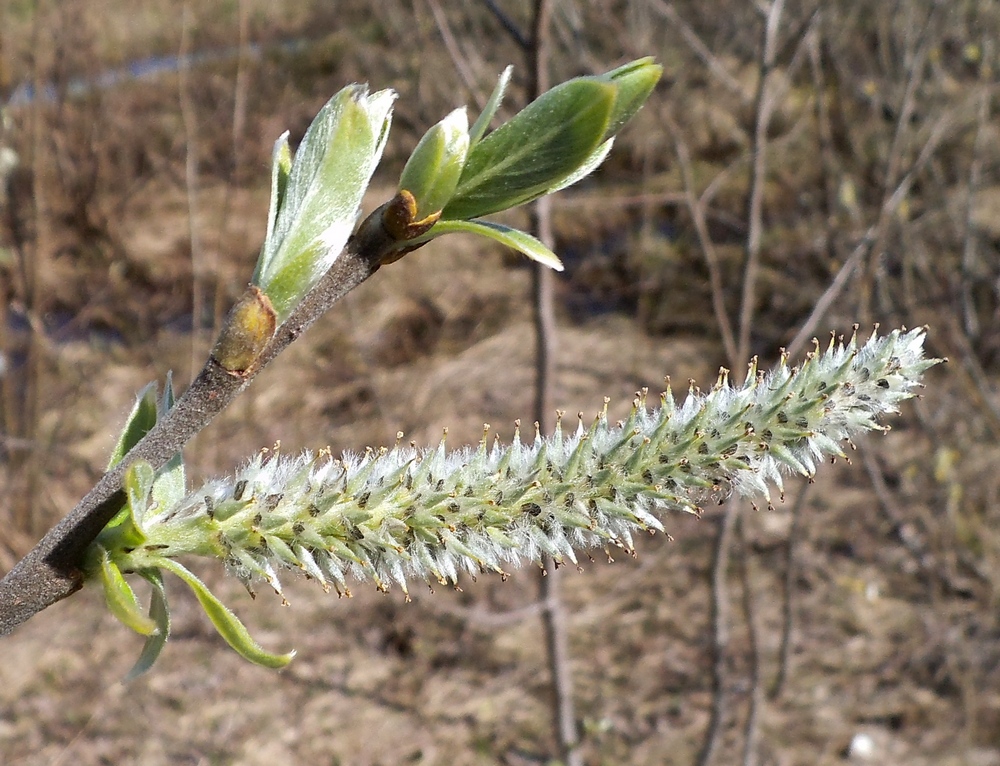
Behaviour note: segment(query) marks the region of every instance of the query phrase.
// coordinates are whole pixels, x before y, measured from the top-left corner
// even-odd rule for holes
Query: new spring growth
[[[226,640],[243,655],[261,664],[280,665],[288,655],[270,655],[250,640],[241,624],[175,558],[189,554],[217,559],[249,587],[258,580],[281,592],[279,573],[291,569],[348,595],[351,580],[374,583],[381,591],[397,585],[405,594],[413,581],[457,585],[462,574],[507,573],[507,569],[550,556],[557,562],[576,562],[578,553],[595,548],[632,550],[635,532],[663,530],[669,512],[699,513],[704,502],[724,500],[732,494],[769,501],[787,473],[811,476],[825,457],[842,455],[844,441],[866,430],[889,430],[878,420],[916,392],[922,373],[937,361],[924,358],[922,329],[872,337],[861,345],[855,336],[812,351],[800,367],[790,367],[784,357],[773,371],[762,374],[752,362],[745,384],[732,386],[724,369],[707,394],[692,386],[681,403],[668,388],[653,409],[640,392],[625,422],[609,423],[605,406],[592,425],[565,432],[560,423],[550,437],[523,440],[517,428],[509,445],[485,433],[478,447],[447,451],[444,440],[435,448],[421,450],[402,445],[334,459],[327,453],[289,457],[260,454],[229,479],[213,481],[172,502],[157,494],[158,479],[138,464],[129,475],[128,533],[99,539],[91,561],[117,616],[136,631],[149,635],[140,670],[154,660],[169,630],[160,570],[176,572],[192,587]],[[122,573],[135,572],[154,584],[154,602],[148,618],[139,611]]]
[[[278,327],[325,274],[343,250],[355,226],[361,202],[387,140],[395,94],[387,90],[370,95],[364,85],[351,85],[338,92],[319,112],[305,134],[293,159],[286,132],[275,142],[272,158],[271,194],[265,238],[250,286],[232,309],[212,351],[212,358],[224,369],[237,376],[249,376]]]
[[[275,143],[272,162],[272,191],[265,239],[252,281],[270,299],[279,325],[329,268],[343,249],[356,224],[362,198],[380,158],[388,136],[395,93],[387,89],[370,95],[364,85],[351,85],[339,92],[320,111],[308,129],[294,157],[289,147],[287,131]]]
[[[481,115],[469,130],[464,110],[457,110],[429,131],[419,143],[402,174],[398,190],[414,195],[413,232],[400,232],[400,239],[409,240],[401,250],[409,250],[445,233],[468,232],[491,238],[557,270],[563,269],[559,259],[539,241],[524,232],[478,218],[511,208],[574,184],[596,169],[611,149],[614,135],[644,104],[662,73],[662,68],[646,57],[600,76],[575,78],[548,91],[494,131],[487,131],[502,101],[512,70],[505,70]]]
[[[395,197],[375,211],[361,226],[375,224],[389,236],[391,244],[378,263],[387,264],[436,237],[456,231],[489,237],[555,269],[563,269],[558,258],[538,240],[524,232],[496,223],[473,219],[516,206],[573,184],[595,169],[609,152],[614,135],[645,102],[663,70],[650,59],[640,59],[601,76],[576,78],[553,88],[493,132],[487,133],[511,77],[510,67],[502,74],[491,99],[470,130],[464,108],[456,109],[422,136],[406,164]],[[212,358],[233,375],[249,376],[277,329],[335,262],[354,230],[362,198],[388,139],[394,93],[386,89],[370,95],[365,85],[351,85],[339,92],[318,112],[293,158],[286,132],[275,142],[272,159],[271,196],[265,238],[250,287],[230,315],[213,351]]]

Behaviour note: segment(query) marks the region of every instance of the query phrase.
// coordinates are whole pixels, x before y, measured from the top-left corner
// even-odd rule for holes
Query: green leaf
[[[253,640],[245,626],[217,597],[212,594],[204,583],[191,572],[173,559],[156,559],[156,564],[178,576],[191,588],[205,612],[219,633],[234,650],[247,660],[264,667],[275,668],[285,667],[295,655],[294,651],[283,654],[273,654],[268,652]]]
[[[108,470],[117,465],[129,451],[155,424],[157,420],[157,403],[156,386],[155,382],[147,385],[138,395],[135,403],[128,416],[108,464]]]
[[[271,300],[280,324],[338,257],[353,229],[362,198],[385,145],[395,93],[384,91],[369,95],[365,86],[353,85],[341,90],[320,111],[308,129],[292,162],[284,192],[280,193],[284,150],[279,148],[278,169],[273,186],[280,199],[273,204],[277,209],[274,223],[264,244],[253,281]]]
[[[145,615],[139,606],[134,592],[115,562],[111,560],[107,550],[99,547],[100,565],[100,577],[107,605],[114,616],[129,628],[144,636],[152,635],[157,629],[156,622]]]
[[[481,141],[471,150],[455,194],[441,216],[450,220],[472,219],[521,204],[539,196],[575,171],[590,158],[604,137],[617,93],[616,85],[596,78],[579,78],[559,85],[547,92]]]
[[[487,131],[502,101],[512,75],[513,67],[509,66],[504,69],[499,78],[496,86],[482,112],[477,119],[469,132],[470,140],[470,150],[478,144]]]
[[[440,221],[425,235],[416,241],[427,240],[449,233],[468,233],[487,237],[518,251],[530,258],[557,271],[563,271],[563,266],[559,258],[540,241],[525,232],[490,221],[474,220],[476,221]]]
[[[148,636],[139,657],[124,680],[128,682],[136,678],[149,670],[158,658],[167,642],[171,628],[169,608],[162,576],[159,570],[153,569],[138,573],[152,585],[152,593],[149,612],[150,619],[156,624],[157,631]]]

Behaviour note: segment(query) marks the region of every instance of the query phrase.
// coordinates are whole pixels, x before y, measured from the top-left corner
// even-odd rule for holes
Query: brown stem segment
[[[331,268],[276,331],[266,327],[266,309],[251,287],[243,301],[249,301],[253,308],[234,311],[222,332],[215,353],[173,409],[140,441],[116,467],[104,475],[94,488],[0,581],[0,635],[6,635],[36,613],[81,589],[84,580],[80,566],[85,550],[125,502],[122,486],[124,473],[132,462],[142,458],[158,469],[181,450],[183,446],[243,391],[263,368],[342,297],[366,280],[398,247],[398,241],[384,228],[382,215],[389,202],[367,217]],[[271,339],[263,344],[251,342],[241,345],[238,360],[225,350],[233,347],[223,344],[227,333],[235,332],[229,323],[246,321],[248,312],[251,320],[264,323],[256,328]],[[228,370],[217,359],[223,356]]]

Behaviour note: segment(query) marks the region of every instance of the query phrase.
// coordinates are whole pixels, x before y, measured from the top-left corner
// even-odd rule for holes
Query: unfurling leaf
[[[406,164],[400,178],[398,189],[412,194],[416,202],[415,220],[422,220],[441,211],[453,196],[463,169],[469,147],[468,123],[465,108],[455,110],[429,130],[418,143]]]
[[[271,299],[279,325],[338,257],[354,227],[363,195],[383,151],[389,128],[394,92],[384,90],[370,95],[365,85],[351,85],[341,90],[320,111],[306,133],[288,169],[287,140],[279,139],[274,152],[272,176],[272,200],[267,234],[252,281]]]

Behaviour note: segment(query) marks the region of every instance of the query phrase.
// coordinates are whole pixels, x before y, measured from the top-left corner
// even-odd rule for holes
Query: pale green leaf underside
[[[283,321],[297,302],[329,268],[339,255],[353,228],[362,197],[383,149],[393,95],[384,91],[369,96],[365,86],[353,85],[342,90],[325,105],[307,131],[292,163],[273,228],[263,248],[255,280],[271,301],[279,320]],[[282,170],[278,170],[272,185],[280,186]],[[283,156],[274,158],[279,165],[284,161]]]
[[[474,220],[476,221],[441,221],[428,232],[427,239],[450,233],[469,233],[490,238],[525,255],[531,259],[557,271],[563,271],[563,266],[558,256],[554,253],[539,240],[523,231],[490,221]]]

